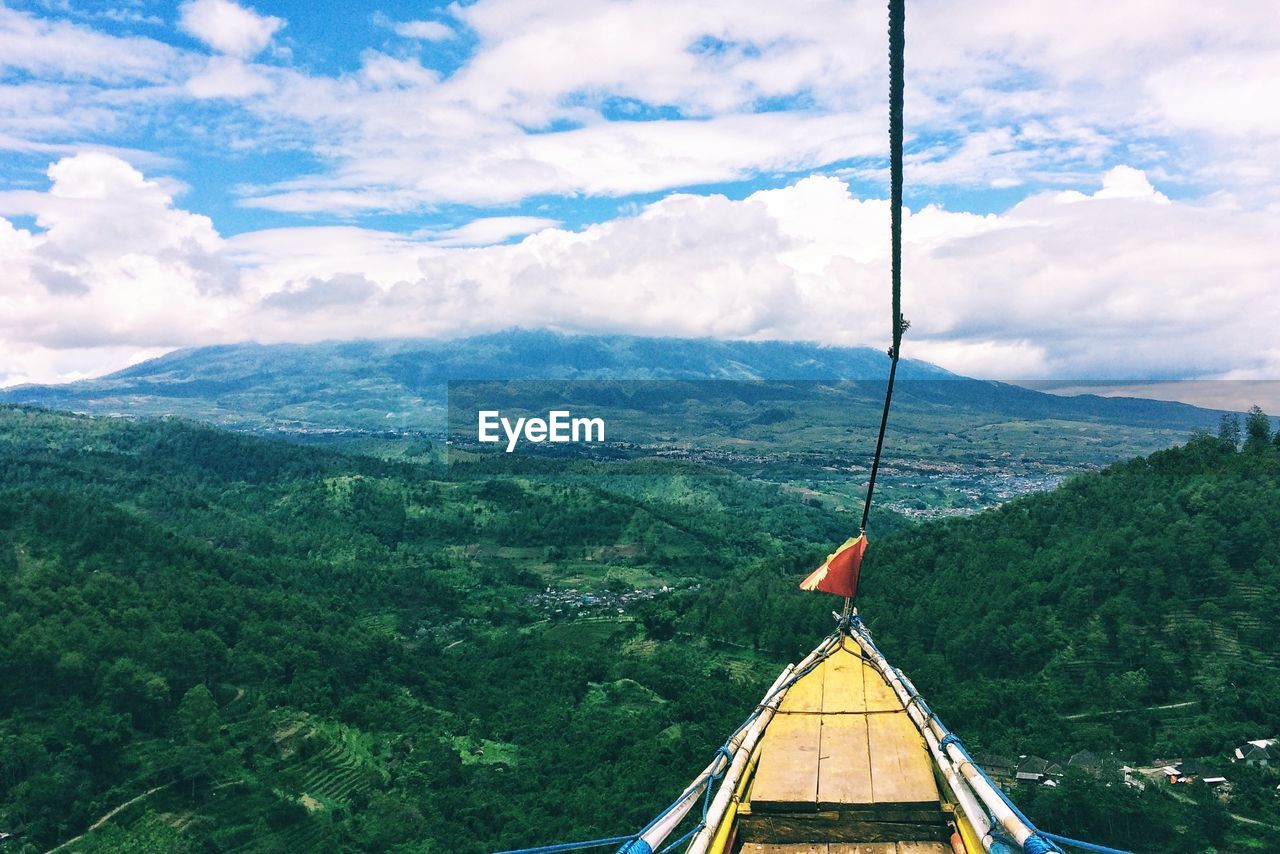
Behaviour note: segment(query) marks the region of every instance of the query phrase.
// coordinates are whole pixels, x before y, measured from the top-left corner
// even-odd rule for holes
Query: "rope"
[[[629,835],[586,841],[565,843],[552,845],[510,850],[499,854],[554,854],[554,852],[564,852],[606,847],[629,842],[635,839],[634,835]]]
[[[905,37],[905,0],[889,0],[890,162],[892,329],[891,336],[892,345],[888,352],[891,362],[884,403],[861,521],[861,531],[866,532],[877,477],[881,460],[901,346],[902,335],[908,325],[901,313],[901,259],[902,237],[904,59]],[[852,602],[847,600],[845,610],[846,616]]]
[[[1086,851],[1099,852],[1099,854],[1131,854],[1131,852],[1069,838],[1040,830],[1039,835],[1060,844]]]

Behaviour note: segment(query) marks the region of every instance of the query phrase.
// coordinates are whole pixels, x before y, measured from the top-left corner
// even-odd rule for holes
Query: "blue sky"
[[[99,374],[171,348],[241,339],[294,340],[389,335],[460,335],[523,324],[577,331],[804,339],[877,346],[886,244],[884,7],[879,2],[711,0],[696,4],[651,0],[479,0],[456,3],[16,0],[0,6],[0,259],[12,274],[0,291],[0,385]],[[1170,0],[1155,17],[1141,0],[1081,0],[1066,17],[1057,4],[983,0],[917,0],[908,4],[907,280],[916,354],[975,375],[1075,378],[1273,377],[1280,368],[1276,317],[1256,306],[1269,295],[1277,260],[1268,246],[1280,208],[1280,116],[1262,108],[1280,80],[1280,22],[1260,4],[1237,3],[1228,14],[1204,15],[1202,4]]]

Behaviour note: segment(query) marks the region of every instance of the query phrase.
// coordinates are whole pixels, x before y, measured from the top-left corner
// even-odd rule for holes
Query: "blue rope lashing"
[[[1052,843],[1037,832],[1028,837],[1022,846],[1024,854],[1053,854],[1057,849]]]
[[[641,839],[636,839],[631,841],[619,848],[617,854],[652,854],[652,848],[648,843]]]
[[[626,843],[635,839],[635,834],[630,835],[586,841],[574,842],[518,849],[501,852],[498,854],[554,854],[558,852],[577,851],[616,845],[620,843]]]
[[[988,854],[1020,854],[1022,848],[1001,829],[993,816],[989,816],[993,828],[991,832],[992,843]]]
[[[676,840],[661,849],[660,854],[669,854],[677,849],[681,845],[687,841],[703,827],[703,823],[700,822]]]
[[[1131,854],[1133,853],[1122,849],[1117,849],[1093,843],[1068,838],[1041,830],[1038,834],[1066,846],[1100,854]]]

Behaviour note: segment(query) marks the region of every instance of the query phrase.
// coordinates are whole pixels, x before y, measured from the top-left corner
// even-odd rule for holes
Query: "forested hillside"
[[[0,800],[0,831],[16,833],[11,850],[42,850],[74,836],[117,805],[163,786],[80,843],[87,850],[301,850],[342,845],[377,851],[407,841],[418,851],[479,851],[551,836],[600,833],[641,821],[662,794],[678,788],[744,712],[736,698],[761,692],[773,666],[692,653],[681,644],[648,644],[619,609],[632,599],[727,573],[735,566],[827,543],[841,530],[832,512],[716,476],[654,479],[666,498],[629,497],[587,485],[441,481],[425,469],[333,454],[177,422],[127,422],[0,408]],[[715,703],[729,679],[734,703]],[[588,616],[554,621],[556,610]]]
[[[873,544],[864,572],[860,610],[894,664],[906,671],[942,718],[972,744],[1008,755],[1066,756],[1085,748],[1144,765],[1159,757],[1203,757],[1224,768],[1231,747],[1280,732],[1280,458],[1280,435],[1272,438],[1267,420],[1255,414],[1243,443],[1228,421],[1222,436],[1199,435],[1185,445],[1071,479],[1053,492],[1027,497],[973,517],[907,528]],[[762,569],[680,600],[651,606],[683,613],[676,623],[740,642],[797,649],[812,635],[817,607],[791,595],[791,579]],[[1155,841],[1150,825],[1172,819],[1128,805],[1135,834],[1126,835],[1065,790],[1038,793],[1034,799],[1049,817],[1080,822],[1079,830],[1142,850]],[[1280,777],[1257,779],[1241,768],[1250,789],[1267,795],[1252,803],[1272,826],[1280,824],[1274,789]]]
[[[1122,723],[1125,743],[1151,745],[1160,754],[1211,750],[1251,727],[1280,728],[1280,692],[1280,610],[1280,451],[1273,442],[1257,442],[1244,448],[1204,435],[1182,446],[1071,479],[1051,493],[1026,497],[978,516],[909,528],[882,541],[869,553],[861,606],[869,624],[950,717],[977,727],[997,742],[1005,731],[1026,734],[1024,726],[999,711],[1017,697],[1017,716],[1051,721],[1053,714],[1197,699],[1205,704],[1205,727],[1182,728],[1171,741],[1155,737],[1148,719],[1136,715]],[[779,627],[797,625],[797,637],[783,632],[775,643],[794,647],[807,636],[800,620],[761,611],[757,603],[774,599],[751,586],[736,583],[692,596],[687,621],[744,641]],[[793,599],[782,595],[777,610],[784,611]]]
[[[340,455],[174,421],[127,422],[0,407],[0,794],[0,831],[16,833],[11,850],[40,851],[76,836],[120,805],[128,805],[72,847],[83,851],[318,850],[475,851],[624,832],[642,823],[696,773],[785,662],[805,652],[830,629],[833,598],[798,593],[795,583],[855,520],[768,485],[689,466],[611,470],[581,477],[445,480],[439,470]],[[1064,756],[1086,747],[1140,763],[1161,755],[1216,756],[1228,744],[1279,730],[1275,604],[1280,576],[1280,448],[1257,434],[1239,450],[1230,438],[1204,437],[968,519],[910,527],[878,515],[860,608],[890,659],[911,675],[941,716],[975,748]],[[1266,827],[1226,828],[1224,807],[1078,782],[1018,796],[1052,829],[1147,850],[1197,850],[1245,838],[1269,845]],[[1176,713],[1089,714],[1191,701]],[[1268,825],[1280,821],[1273,803],[1258,801],[1246,811]]]

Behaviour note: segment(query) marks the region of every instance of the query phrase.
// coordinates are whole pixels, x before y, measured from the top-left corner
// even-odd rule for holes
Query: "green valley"
[[[72,839],[75,851],[476,851],[625,832],[641,824],[698,770],[778,671],[830,629],[831,598],[799,593],[794,584],[850,529],[850,515],[771,483],[685,461],[596,461],[586,477],[449,477],[442,468],[270,441],[180,421],[107,419],[0,408],[0,731],[0,826],[14,851],[41,851]],[[1068,480],[1061,488],[961,520],[910,524],[888,510],[877,514],[861,609],[890,658],[912,675],[944,719],[976,749],[1065,756],[1086,748],[1139,764],[1167,755],[1221,757],[1227,745],[1280,729],[1274,643],[1280,448],[1201,435],[1184,446]],[[1143,850],[1272,845],[1280,810],[1254,792],[1278,782],[1262,772],[1239,776],[1233,801],[1177,800],[1154,783],[1141,792],[1071,775],[1056,789],[1029,789],[1018,796],[1048,828]]]

